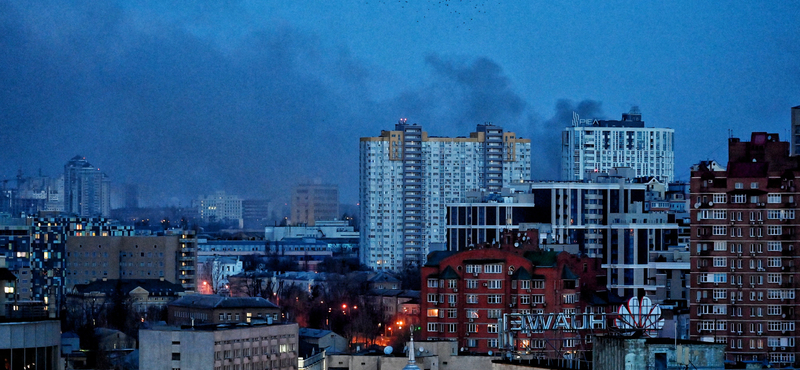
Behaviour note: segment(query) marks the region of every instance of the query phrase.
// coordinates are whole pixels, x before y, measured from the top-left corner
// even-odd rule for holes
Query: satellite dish
[[[492,356],[493,355],[493,351],[489,350],[488,353],[489,356]]]
[[[713,206],[715,204],[713,202],[709,202],[708,204],[709,206]]]
[[[384,353],[387,355],[391,355],[393,351],[393,347],[389,346],[388,346],[384,348]]]
[[[695,209],[696,208],[699,208],[701,204],[701,203],[698,202],[694,204]]]
[[[423,352],[424,350],[425,349],[421,346],[419,347],[418,348],[419,352]]]
[[[514,246],[518,248],[519,246],[519,242],[515,242],[514,245]]]

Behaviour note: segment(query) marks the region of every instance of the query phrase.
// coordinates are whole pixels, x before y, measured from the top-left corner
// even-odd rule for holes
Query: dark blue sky
[[[745,139],[752,130],[788,134],[790,106],[800,105],[800,28],[797,23],[798,2],[727,2],[721,5],[700,2],[646,4],[641,2],[413,1],[264,1],[17,2],[0,0],[0,178],[12,178],[18,171],[56,175],[70,157],[80,153],[119,183],[140,183],[148,204],[183,203],[196,194],[224,190],[250,197],[286,198],[291,184],[309,177],[340,184],[343,202],[357,201],[358,137],[377,135],[403,117],[423,125],[431,135],[462,136],[487,120],[532,139],[537,157],[534,178],[558,177],[557,134],[576,109],[586,117],[618,118],[633,105],[639,105],[648,126],[664,126],[676,129],[676,177],[687,180],[689,165],[703,159],[725,160],[728,130]]]

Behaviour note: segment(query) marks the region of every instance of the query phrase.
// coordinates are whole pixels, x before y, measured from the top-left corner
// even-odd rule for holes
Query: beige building
[[[338,186],[334,185],[318,183],[298,184],[293,190],[291,201],[291,216],[290,220],[293,225],[305,224],[309,226],[314,226],[316,221],[321,220],[336,220],[339,216],[339,201]]]
[[[238,369],[243,370],[266,369],[298,369],[298,325],[294,323],[281,325],[255,324],[223,325],[205,325],[184,329],[173,326],[163,326],[139,331],[140,344],[139,363],[141,369],[156,370],[190,369],[197,370],[217,370]]]
[[[154,236],[73,236],[68,239],[66,257],[66,286],[69,291],[75,284],[85,284],[95,280],[110,279],[154,279],[163,278],[167,281],[180,284],[188,291],[195,291],[196,282],[197,241],[193,231],[180,231],[172,235]]]

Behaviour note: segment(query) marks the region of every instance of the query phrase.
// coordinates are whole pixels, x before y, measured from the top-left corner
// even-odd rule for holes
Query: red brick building
[[[712,162],[703,162],[693,167],[691,174],[691,265],[692,269],[690,299],[691,319],[690,338],[726,344],[727,361],[768,361],[775,365],[797,364],[797,305],[798,255],[796,251],[800,231],[796,217],[797,203],[800,199],[796,183],[800,174],[798,157],[789,156],[789,142],[780,142],[778,134],[752,133],[750,142],[743,142],[736,138],[729,139],[729,161],[726,169]]]
[[[498,318],[511,313],[559,313],[574,314],[593,309],[596,313],[613,312],[620,301],[617,297],[609,308],[606,280],[598,259],[577,256],[564,252],[541,251],[538,247],[536,229],[524,233],[508,232],[503,235],[499,244],[480,246],[470,250],[455,252],[432,252],[421,272],[422,282],[420,299],[421,333],[422,340],[458,340],[458,346],[469,351],[486,353],[490,350],[498,351]],[[552,355],[556,351],[572,353],[588,349],[580,339],[587,333],[546,331],[542,333],[520,334],[514,341],[517,349]]]

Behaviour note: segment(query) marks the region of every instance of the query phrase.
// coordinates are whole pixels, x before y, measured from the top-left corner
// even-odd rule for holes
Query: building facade
[[[298,369],[298,334],[299,328],[297,324],[272,325],[268,324],[246,324],[244,325],[207,325],[184,328],[173,326],[161,326],[139,331],[140,344],[139,353],[139,365],[141,369],[164,370],[184,369],[203,370],[240,369],[264,369],[287,370]]]
[[[538,248],[536,230],[527,232],[524,239],[517,237],[515,232],[503,233],[497,246],[483,245],[467,251],[433,252],[421,272],[422,289],[420,297],[421,340],[453,340],[469,351],[483,353],[504,349],[498,339],[498,320],[505,314],[541,314],[560,313],[573,314],[587,312],[604,313],[619,301],[609,302],[605,284],[605,279],[598,259],[577,256],[564,252],[543,251]],[[571,352],[580,358],[589,350],[591,338],[584,332],[573,331],[553,332],[545,331],[515,338],[511,342],[515,350],[539,353],[546,357],[556,357],[558,353]]]
[[[105,174],[88,162],[85,157],[76,156],[67,163],[64,168],[64,212],[83,217],[110,216],[110,181]]]
[[[379,270],[400,270],[408,266],[421,266],[430,249],[443,249],[446,241],[446,203],[463,202],[467,192],[483,189],[498,193],[502,187],[528,179],[530,175],[531,151],[530,140],[519,138],[513,132],[505,132],[501,127],[488,124],[478,125],[476,130],[467,137],[449,138],[429,136],[422,126],[401,120],[392,131],[383,131],[379,137],[363,137],[360,142],[360,184],[359,188],[361,245],[360,258],[362,263]]]
[[[654,177],[665,183],[672,182],[674,178],[674,130],[669,128],[646,128],[638,107],[633,107],[629,113],[622,115],[622,120],[582,119],[574,112],[572,126],[564,129],[562,133],[562,181],[580,181],[587,178],[587,174],[596,172],[605,173],[616,167],[629,167],[635,170],[635,177]]]
[[[236,221],[242,228],[243,220],[243,209],[242,205],[243,201],[239,196],[229,195],[222,191],[218,191],[212,195],[203,195],[192,201],[192,206],[196,208],[201,219],[206,222],[215,222]]]
[[[260,297],[224,297],[216,295],[190,294],[169,303],[168,308],[168,324],[172,325],[213,324],[250,323],[256,320],[262,320],[270,323],[277,322],[280,311],[278,306]]]
[[[65,267],[66,271],[66,286],[69,290],[76,284],[85,284],[94,280],[111,279],[157,279],[162,277],[171,282],[181,284],[186,291],[194,291],[196,287],[197,265],[197,240],[193,231],[182,231],[178,230],[170,235],[154,236],[77,236],[68,238]]]
[[[296,225],[303,225],[314,226],[317,221],[334,220],[340,217],[339,212],[339,194],[337,185],[317,183],[306,183],[299,184],[292,190],[290,223]]]
[[[693,167],[691,174],[691,263],[692,269],[690,303],[692,324],[689,331],[692,339],[725,343],[727,361],[764,361],[777,365],[796,364],[798,351],[796,340],[798,316],[797,309],[798,257],[797,249],[800,230],[796,216],[798,196],[796,178],[800,173],[798,157],[789,156],[789,142],[780,142],[778,134],[752,133],[750,143],[734,138],[729,139],[728,168],[722,168],[711,162],[703,162]]]

